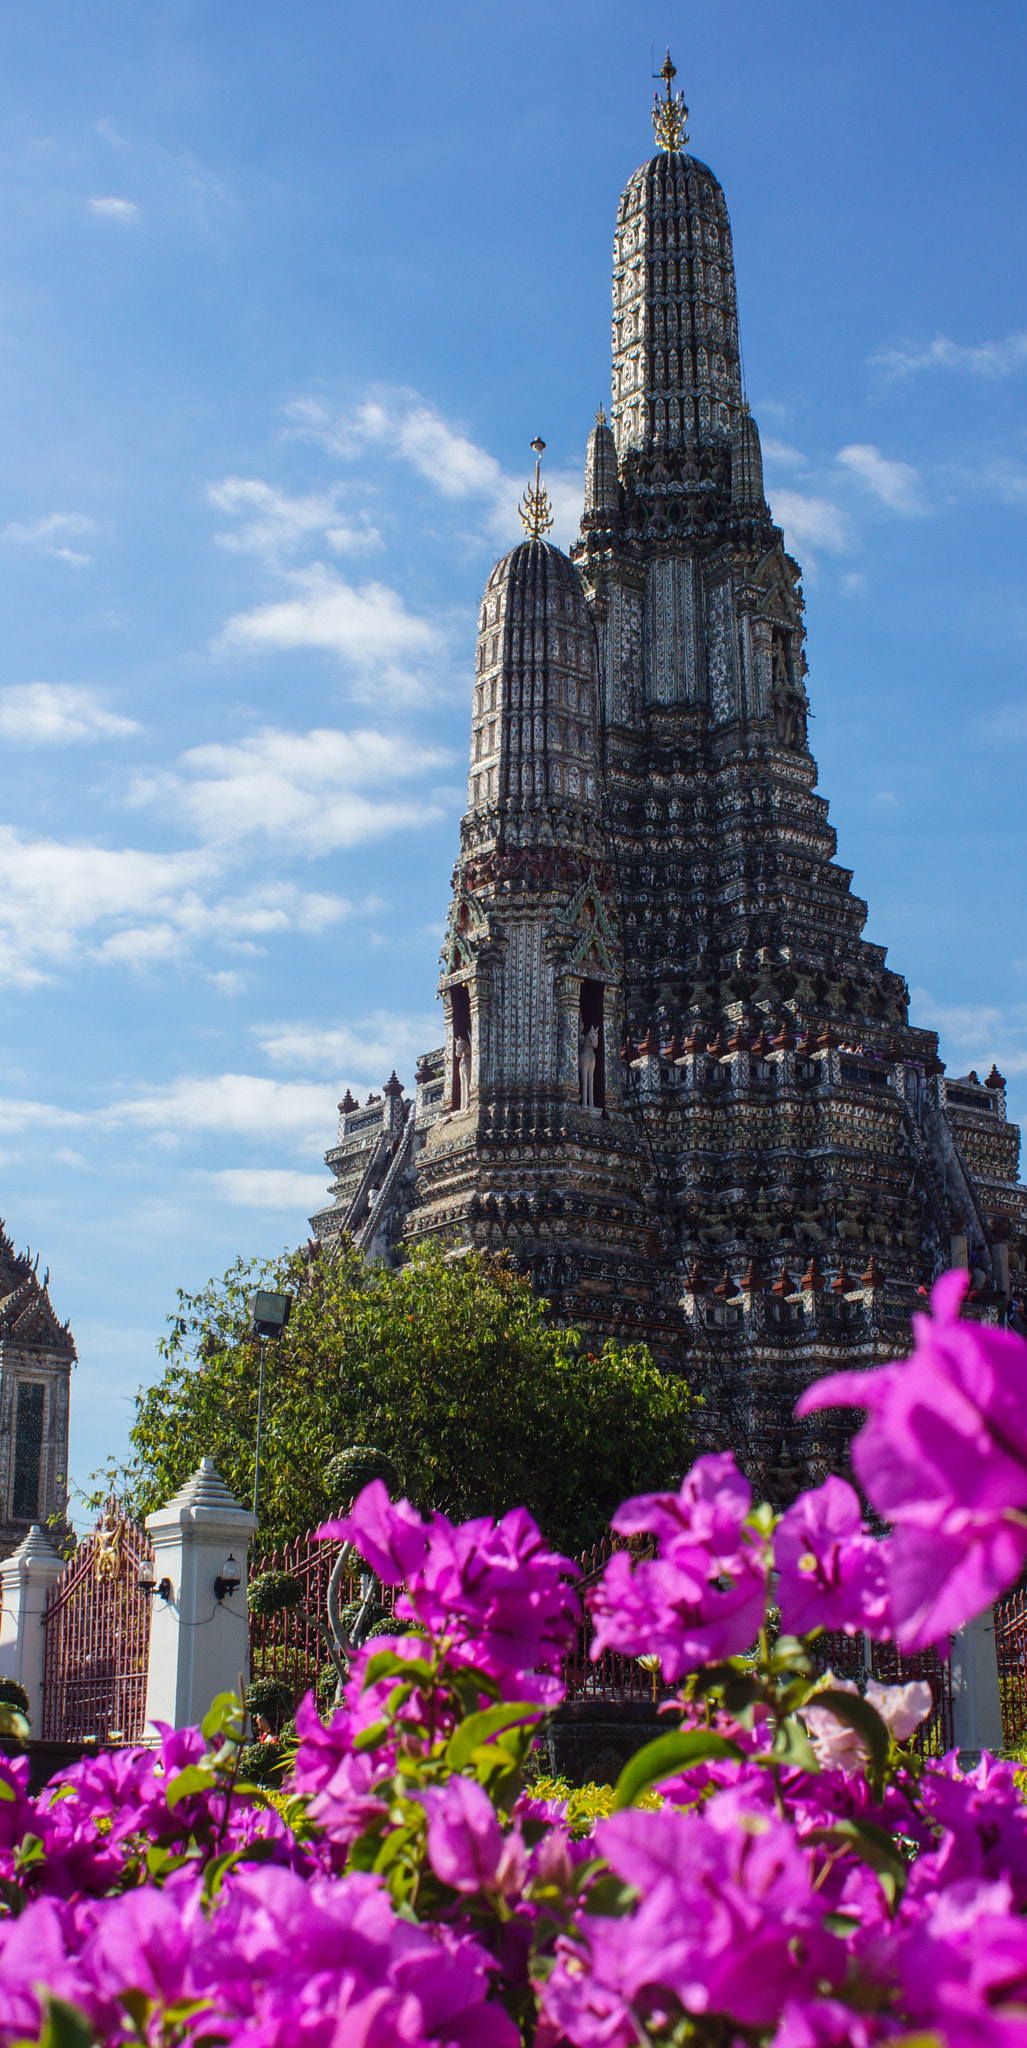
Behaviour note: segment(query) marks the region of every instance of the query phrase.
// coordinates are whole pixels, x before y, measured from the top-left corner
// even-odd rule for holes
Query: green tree
[[[423,1510],[440,1509],[456,1520],[526,1504],[551,1540],[575,1550],[599,1538],[622,1497],[668,1484],[693,1456],[690,1396],[685,1381],[658,1370],[644,1346],[590,1348],[587,1336],[547,1324],[540,1298],[502,1263],[476,1254],[454,1261],[429,1248],[398,1271],[368,1265],[354,1253],[237,1265],[197,1295],[183,1294],[161,1349],[168,1365],[157,1385],[137,1395],[133,1464],[120,1475],[122,1491],[137,1514],[162,1505],[208,1454],[239,1499],[252,1496],[258,1373],[258,1347],[247,1337],[245,1299],[257,1284],[287,1288],[296,1298],[285,1338],[267,1348],[261,1491],[262,1542],[269,1545],[295,1535],[340,1508],[324,1475],[331,1458],[348,1443],[373,1443],[392,1456],[406,1494]]]

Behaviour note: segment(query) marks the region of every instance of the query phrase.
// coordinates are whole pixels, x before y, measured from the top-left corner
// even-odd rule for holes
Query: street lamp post
[[[259,1506],[261,1438],[262,1434],[265,1370],[266,1339],[280,1340],[289,1319],[293,1297],[289,1294],[258,1290],[247,1299],[250,1332],[259,1338],[260,1352],[253,1503],[253,1515],[258,1518]]]

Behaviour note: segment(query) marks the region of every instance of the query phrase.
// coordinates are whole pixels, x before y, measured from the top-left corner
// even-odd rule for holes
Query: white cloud
[[[950,1005],[936,1001],[928,989],[916,988],[911,992],[910,1007],[917,1023],[938,1031],[944,1055],[951,1047],[984,1077],[993,1059],[1005,1075],[1027,1073],[1027,1017],[1022,1010],[1008,1010],[985,1004]]]
[[[208,1077],[187,1077],[109,1107],[104,1118],[110,1124],[132,1124],[171,1140],[194,1134],[249,1137],[259,1141],[264,1148],[285,1140],[303,1151],[323,1149],[333,1133],[337,1116],[332,1088],[325,1085],[280,1081],[259,1076],[231,1072]]]
[[[851,529],[844,513],[829,501],[819,497],[809,497],[789,489],[778,489],[773,492],[773,511],[784,527],[788,546],[797,554],[805,554],[810,567],[815,563],[815,550],[823,549],[831,553],[844,553],[852,544]]]
[[[91,198],[88,203],[90,212],[97,218],[113,221],[123,225],[133,223],[140,217],[140,208],[135,203],[119,197],[108,196]]]
[[[791,446],[772,437],[761,440],[762,453],[765,459],[786,466],[798,466],[804,464],[807,459],[802,452]]]
[[[267,1210],[298,1211],[304,1216],[327,1203],[327,1182],[324,1174],[314,1175],[286,1169],[224,1169],[202,1175],[203,1182],[231,1205]]]
[[[317,441],[345,459],[352,460],[369,448],[382,449],[407,463],[443,497],[454,502],[480,501],[483,529],[494,542],[506,549],[524,536],[517,507],[533,471],[533,460],[526,447],[523,471],[517,475],[506,474],[498,460],[415,391],[405,388],[379,386],[360,404],[337,416],[320,399],[300,399],[287,408],[297,434]],[[544,478],[554,512],[553,539],[565,546],[578,535],[583,502],[584,457],[579,468],[546,470]]]
[[[908,516],[921,515],[926,511],[918,472],[911,465],[883,457],[873,444],[852,444],[839,451],[837,461],[860,478],[877,497],[890,508]]]
[[[262,480],[230,477],[208,487],[208,499],[217,509],[247,522],[236,531],[219,533],[215,537],[221,546],[236,551],[251,551],[274,557],[296,546],[313,534],[323,537],[336,552],[368,551],[381,545],[381,535],[363,514],[356,525],[340,522],[338,503],[342,487],[338,485],[326,493],[295,497]]]
[[[290,844],[307,855],[324,853],[432,822],[443,814],[438,800],[421,796],[398,801],[394,784],[449,765],[452,756],[444,749],[422,746],[415,751],[402,737],[369,730],[346,732],[326,728],[298,735],[266,727],[237,745],[215,743],[191,749],[182,757],[179,773],[138,782],[134,793],[138,802],[164,797],[189,818],[206,841],[226,843],[262,834]],[[377,785],[389,792],[382,797],[364,793]]]
[[[97,960],[139,966],[188,952],[195,944],[213,939],[237,951],[255,950],[270,933],[290,928],[316,932],[351,913],[346,900],[276,881],[235,896],[221,893],[218,861],[208,848],[170,854],[25,838],[12,828],[0,825],[0,973],[10,983],[28,987],[87,952]]]
[[[303,1070],[328,1071],[340,1077],[338,1087],[370,1085],[378,1090],[393,1069],[409,1086],[417,1057],[439,1044],[444,1034],[441,1005],[436,1013],[406,1014],[377,1011],[351,1025],[329,1028],[300,1024],[255,1027],[264,1055],[277,1065]]]
[[[379,691],[386,688],[407,698],[420,694],[421,675],[408,667],[437,658],[442,652],[442,635],[436,624],[408,612],[396,590],[374,581],[355,588],[321,563],[289,574],[290,596],[235,616],[227,622],[220,639],[223,645],[257,649],[319,648],[336,655]]]
[[[964,371],[991,379],[997,379],[1013,373],[1027,361],[1027,331],[1019,331],[1002,340],[961,347],[943,335],[924,347],[911,344],[880,352],[871,359],[873,364],[893,376],[907,376],[923,370],[942,369]]]
[[[31,522],[9,522],[0,533],[0,538],[40,548],[46,553],[77,566],[89,565],[91,558],[86,554],[64,545],[66,536],[78,536],[94,530],[94,521],[86,515],[56,512]]]
[[[33,1100],[0,1099],[0,1134],[9,1135],[35,1128],[51,1128],[80,1127],[89,1121],[85,1114]]]
[[[0,736],[34,742],[59,743],[129,735],[141,729],[137,722],[109,712],[94,692],[81,687],[37,682],[0,688]]]

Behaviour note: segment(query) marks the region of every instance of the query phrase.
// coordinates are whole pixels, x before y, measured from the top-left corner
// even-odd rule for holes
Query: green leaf
[[[385,1720],[379,1720],[360,1732],[353,1741],[354,1752],[360,1753],[377,1748],[381,1743],[389,1731],[390,1723]]]
[[[803,1640],[795,1636],[782,1635],[775,1641],[769,1664],[770,1671],[775,1675],[786,1670],[794,1670],[804,1673],[810,1673],[813,1667]]]
[[[474,1752],[482,1746],[502,1736],[503,1732],[528,1725],[534,1727],[542,1718],[541,1710],[532,1703],[516,1703],[504,1702],[468,1716],[454,1732],[447,1745],[445,1753],[446,1760],[454,1771],[461,1771],[470,1760]]]
[[[40,2039],[39,2048],[89,2048],[95,2037],[92,2023],[87,2016],[71,2003],[55,1996],[47,1996],[45,2006],[46,2016]]]
[[[887,1764],[890,1736],[886,1725],[874,1708],[859,1695],[830,1689],[812,1694],[807,1703],[811,1707],[827,1707],[835,1717],[854,1729],[863,1739],[870,1756],[875,1773],[879,1775]]]
[[[735,1719],[741,1719],[743,1715],[747,1714],[760,1698],[762,1689],[759,1682],[749,1675],[741,1673],[732,1673],[724,1684],[722,1697],[725,1710]]]
[[[875,1870],[886,1869],[901,1877],[908,1875],[908,1865],[891,1836],[886,1830],[864,1819],[842,1818],[830,1826],[810,1831],[803,1839],[828,1846],[845,1847],[857,1853]]]
[[[601,1875],[589,1888],[584,1898],[584,1908],[587,1914],[608,1917],[622,1917],[637,1898],[637,1891],[625,1884],[612,1873]]]
[[[217,1780],[212,1771],[202,1765],[193,1764],[186,1767],[169,1781],[165,1794],[166,1803],[172,1811],[181,1800],[195,1793],[210,1791],[216,1788]]]
[[[660,1779],[703,1762],[716,1759],[741,1759],[744,1753],[734,1742],[712,1731],[695,1729],[674,1731],[644,1746],[629,1762],[621,1773],[614,1793],[613,1811],[629,1807],[643,1790]]]
[[[818,1774],[820,1767],[805,1728],[795,1717],[789,1716],[777,1726],[768,1761],[773,1764],[797,1769],[813,1774]]]
[[[237,1725],[241,1734],[241,1723],[244,1710],[238,1694],[234,1692],[223,1692],[216,1696],[201,1724],[201,1731],[205,1739],[210,1743],[218,1734],[227,1733],[230,1739],[237,1739],[232,1732]]]
[[[728,1683],[735,1677],[740,1675],[748,1677],[752,1675],[752,1664],[749,1660],[733,1659],[705,1667],[695,1674],[693,1685],[693,1697],[699,1699]]]
[[[363,1691],[383,1678],[390,1677],[415,1679],[430,1683],[435,1675],[432,1666],[427,1660],[418,1658],[407,1659],[400,1656],[393,1649],[377,1653],[370,1658],[364,1672]]]

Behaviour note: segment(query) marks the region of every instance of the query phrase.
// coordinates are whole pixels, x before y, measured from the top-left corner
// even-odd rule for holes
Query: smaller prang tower
[[[766,501],[758,428],[743,394],[731,229],[723,192],[711,169],[685,151],[687,114],[668,54],[654,116],[658,152],[627,180],[614,236],[612,401],[589,435],[580,539],[566,556],[546,539],[550,519],[539,470],[522,508],[529,537],[492,571],[480,613],[468,792],[442,965],[445,1044],[421,1061],[414,1104],[393,1075],[379,1103],[342,1103],[332,1203],[312,1223],[329,1242],[345,1230],[369,1255],[395,1257],[429,1234],[450,1247],[501,1250],[545,1293],[555,1315],[604,1336],[643,1337],[702,1394],[709,1442],[736,1447],[767,1496],[783,1502],[845,1457],[831,1416],[794,1422],[796,1395],[824,1371],[881,1361],[907,1348],[918,1292],[952,1262],[973,1274],[972,1314],[997,1320],[1025,1277],[1027,1193],[1018,1181],[1019,1129],[1007,1120],[1002,1075],[946,1077],[935,1034],[909,1024],[907,984],[864,933],[868,911],[841,865],[810,745],[802,576]]]
[[[0,1220],[0,1559],[11,1554],[25,1538],[32,1524],[64,1516],[68,1495],[69,1378],[77,1355],[69,1325],[60,1323],[50,1301],[48,1270],[40,1280],[38,1257],[17,1253]]]

